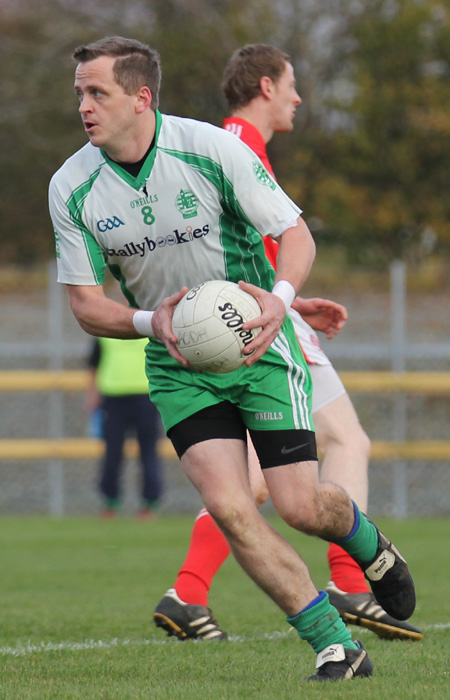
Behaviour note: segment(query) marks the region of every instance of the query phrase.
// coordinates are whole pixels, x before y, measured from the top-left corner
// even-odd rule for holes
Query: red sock
[[[203,508],[198,515],[193,527],[189,549],[185,560],[179,572],[174,586],[180,599],[189,604],[198,605],[208,605],[208,593],[214,576],[228,556],[231,550],[225,537],[209,513]]]
[[[352,557],[339,546],[331,542],[328,551],[328,558],[331,575],[331,579],[339,589],[348,593],[364,593],[370,590],[367,584],[362,570]]]

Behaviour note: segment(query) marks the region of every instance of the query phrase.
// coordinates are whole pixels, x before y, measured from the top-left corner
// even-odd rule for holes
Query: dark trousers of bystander
[[[147,395],[136,395],[112,396],[103,396],[101,405],[103,436],[105,447],[105,452],[101,467],[99,486],[101,494],[108,500],[119,500],[121,495],[121,474],[124,455],[124,444],[127,437],[134,435],[138,441],[142,468],[142,480],[141,497],[144,502],[156,503],[160,498],[163,486],[160,460],[157,453],[157,443],[161,430],[160,417],[158,411]]]

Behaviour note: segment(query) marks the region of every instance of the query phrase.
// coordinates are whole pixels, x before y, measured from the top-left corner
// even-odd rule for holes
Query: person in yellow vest
[[[88,361],[90,372],[90,384],[86,398],[86,408],[91,414],[99,408],[101,419],[101,435],[105,444],[105,452],[102,460],[99,484],[99,489],[104,501],[103,517],[114,517],[121,505],[121,476],[124,453],[124,444],[127,437],[134,434],[138,441],[142,468],[142,486],[141,490],[142,504],[139,516],[150,519],[154,514],[162,493],[162,480],[161,465],[156,448],[161,429],[159,412],[149,398],[147,379],[145,373],[145,349],[148,339],[144,338],[129,340],[99,337],[95,339]]]

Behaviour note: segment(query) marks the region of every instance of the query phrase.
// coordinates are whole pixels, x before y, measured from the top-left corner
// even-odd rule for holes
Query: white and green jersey
[[[51,215],[55,232],[58,264],[58,282],[74,285],[97,285],[103,283],[106,265],[120,283],[132,307],[154,310],[166,296],[210,279],[244,280],[270,290],[273,283],[274,272],[265,255],[261,236],[269,235],[276,238],[295,223],[301,211],[286,195],[266,171],[261,162],[250,149],[232,134],[206,123],[161,114],[157,111],[155,143],[137,177],[133,177],[98,148],[89,143],[68,159],[52,178],[49,195]]]

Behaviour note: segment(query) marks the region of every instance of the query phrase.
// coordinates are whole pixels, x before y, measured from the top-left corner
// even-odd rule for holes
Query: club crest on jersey
[[[199,201],[196,195],[190,190],[185,190],[181,189],[175,200],[176,207],[182,215],[184,219],[193,218],[191,217],[197,216]]]
[[[260,162],[253,162],[253,167],[256,178],[261,185],[268,186],[273,190],[277,189],[275,183],[267,171],[264,167]]]
[[[97,221],[97,229],[101,232],[105,232],[114,228],[117,228],[123,225],[125,225],[123,221],[117,216],[113,216],[112,218],[108,218]]]

